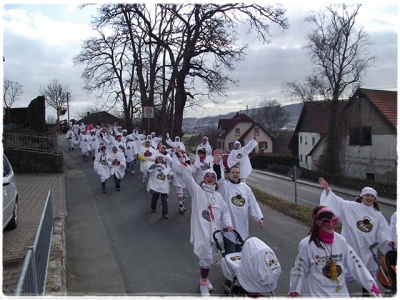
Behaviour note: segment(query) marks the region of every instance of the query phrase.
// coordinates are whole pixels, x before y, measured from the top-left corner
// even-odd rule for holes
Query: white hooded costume
[[[191,229],[190,241],[194,248],[194,252],[200,260],[208,260],[212,261],[214,245],[213,235],[214,231],[222,229],[221,226],[221,222],[227,226],[232,226],[232,224],[228,209],[220,193],[215,190],[215,185],[211,186],[205,184],[201,186],[193,179],[190,165],[182,165],[182,174],[188,191],[192,198]],[[209,173],[215,173],[214,171],[210,170]]]
[[[111,165],[110,174],[116,176],[116,178],[121,179],[123,178],[125,174],[126,162],[124,154],[118,151],[116,153],[112,152],[114,153],[109,154],[109,158],[111,162]]]
[[[263,218],[263,215],[256,199],[250,187],[246,183],[240,182],[236,184],[229,180],[225,180],[222,176],[218,183],[220,187],[219,191],[223,197],[229,209],[234,228],[241,236],[245,240],[249,235],[249,219],[248,214],[250,214],[256,222]],[[227,232],[224,236],[233,242],[236,242],[236,235],[231,232]]]
[[[334,194],[331,189],[327,194],[325,190],[321,193],[320,201],[320,205],[324,205],[331,209],[334,214],[338,217],[342,224],[342,228],[341,235],[345,238],[347,242],[356,252],[360,257],[370,272],[375,278],[378,266],[374,260],[372,253],[369,247],[376,242],[380,243],[378,247],[384,253],[390,250],[388,244],[391,240],[389,224],[388,223],[380,211],[376,210],[373,206],[368,206],[362,203],[351,201],[347,201]]]
[[[110,156],[107,152],[105,152],[101,151],[96,154],[96,157],[94,163],[94,172],[98,174],[101,182],[105,182],[111,175],[110,171],[111,165],[111,161],[109,160]]]
[[[250,174],[252,170],[252,167],[250,161],[249,155],[254,149],[258,144],[256,140],[252,139],[251,139],[248,144],[238,149],[234,149],[230,152],[227,160],[227,164],[230,169],[233,165],[239,164],[238,165],[240,169],[240,178],[242,179],[246,179]],[[240,141],[237,141],[233,144],[238,144],[238,142],[240,146]]]
[[[169,194],[170,190],[170,186],[168,178],[169,173],[171,172],[171,168],[165,164],[164,155],[160,154],[155,155],[155,161],[159,157],[163,158],[163,163],[157,163],[150,161],[145,164],[146,169],[149,174],[149,178],[147,186],[147,191],[149,192],[152,190],[159,193],[165,194]]]

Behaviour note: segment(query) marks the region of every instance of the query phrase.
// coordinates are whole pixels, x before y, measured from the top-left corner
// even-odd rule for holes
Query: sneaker
[[[213,289],[213,287],[210,281],[211,280],[207,280],[207,287],[210,293]]]
[[[180,208],[179,211],[182,215],[184,214],[186,210],[184,208]]]
[[[163,218],[166,220],[170,219],[169,218],[169,216],[167,215],[163,215]]]
[[[135,175],[135,171],[132,171],[131,174],[134,175]]]
[[[209,289],[208,290],[208,285],[200,285],[200,293],[202,297],[205,297],[210,296]]]

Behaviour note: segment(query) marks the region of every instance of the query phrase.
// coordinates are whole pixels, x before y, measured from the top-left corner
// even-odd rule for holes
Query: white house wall
[[[320,138],[320,134],[313,132],[299,132],[298,134],[299,152],[299,158],[300,164],[299,162],[300,167],[306,168],[307,169],[312,170],[313,166],[312,160],[313,161],[312,157],[307,157],[307,156],[318,142]],[[313,137],[314,139],[314,144],[313,141]]]
[[[350,146],[348,142],[348,135],[347,137],[346,150],[345,148],[344,172],[346,176],[352,176],[362,178],[367,178],[367,173],[375,174],[375,180],[382,181],[396,181],[397,153],[396,149],[397,145],[396,136],[392,135],[372,135],[372,146]]]

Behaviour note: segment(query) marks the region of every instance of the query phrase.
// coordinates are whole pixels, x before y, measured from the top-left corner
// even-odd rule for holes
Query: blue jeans
[[[163,216],[168,215],[168,194],[160,193],[156,192],[152,190],[151,208],[156,210],[156,207],[160,194],[161,196],[162,214]]]

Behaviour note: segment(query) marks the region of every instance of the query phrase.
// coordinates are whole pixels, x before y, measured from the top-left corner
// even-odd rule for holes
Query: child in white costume
[[[117,191],[120,191],[120,183],[125,174],[126,164],[126,162],[124,154],[118,151],[118,148],[115,144],[112,149],[113,153],[109,154],[109,158],[111,162],[111,167],[110,174],[114,176],[115,188],[116,186]]]
[[[73,130],[72,131],[72,127],[70,127],[66,134],[66,138],[69,144],[69,150],[74,150],[74,142],[76,138],[76,136]]]
[[[209,291],[213,288],[208,278],[209,271],[213,261],[213,257],[215,249],[214,241],[212,235],[215,230],[220,230],[223,225],[229,230],[233,230],[232,223],[228,208],[218,191],[218,186],[216,182],[216,173],[212,170],[207,170],[204,176],[204,181],[199,185],[192,176],[191,167],[185,162],[182,153],[178,152],[182,165],[182,174],[188,191],[192,198],[191,229],[190,241],[194,248],[194,252],[200,260],[200,291],[202,296],[209,296]]]
[[[106,146],[102,145],[100,150],[101,151],[97,153],[94,163],[94,172],[98,174],[100,178],[103,193],[106,193],[106,184],[107,180],[111,175],[110,170],[111,166],[111,162],[109,159],[109,155],[106,150]]]
[[[367,290],[372,294],[381,295],[378,286],[366,267],[353,249],[340,234],[334,232],[335,227],[338,223],[338,219],[329,208],[322,206],[318,206],[314,208],[312,217],[313,221],[309,236],[300,241],[298,249],[298,254],[295,260],[295,266],[291,269],[290,278],[289,297],[296,297],[300,295],[303,297],[350,297],[347,289],[345,275],[345,269]]]
[[[318,179],[320,184],[324,189],[320,198],[320,204],[329,207],[342,223],[342,229],[341,234],[360,257],[373,277],[376,278],[376,274],[378,266],[374,260],[372,253],[369,247],[376,242],[379,242],[379,247],[384,254],[390,249],[390,245],[395,244],[391,241],[389,225],[379,209],[378,203],[376,201],[377,194],[375,190],[369,187],[364,188],[360,196],[357,201],[347,201],[335,195],[327,183],[322,177]]]

